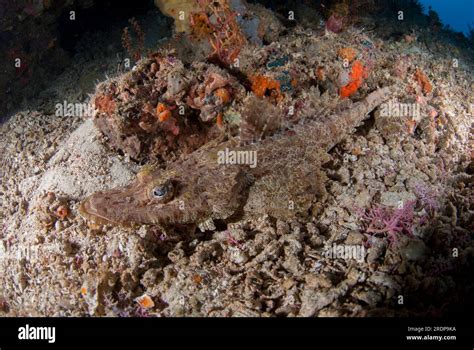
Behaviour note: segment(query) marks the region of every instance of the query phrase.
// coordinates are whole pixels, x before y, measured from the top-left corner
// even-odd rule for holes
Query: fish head
[[[242,206],[242,200],[249,183],[248,178],[237,168],[217,166],[204,166],[192,163],[190,167],[173,167],[169,169],[156,171],[146,168],[137,175],[136,179],[126,186],[97,192],[88,197],[80,204],[79,211],[83,217],[98,224],[118,224],[126,226],[138,224],[154,224],[166,226],[177,224],[188,224],[195,223],[212,218],[222,219],[233,215],[236,209]]]

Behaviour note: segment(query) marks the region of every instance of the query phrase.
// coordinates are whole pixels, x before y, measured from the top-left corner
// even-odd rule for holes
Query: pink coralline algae
[[[416,201],[406,201],[401,208],[394,208],[378,206],[373,208],[366,209],[359,212],[359,216],[364,224],[366,233],[375,234],[386,234],[390,243],[391,244],[398,242],[399,235],[413,236],[413,228],[415,224],[415,219],[414,210]]]
[[[439,194],[435,190],[431,189],[423,183],[417,183],[414,188],[415,194],[420,202],[421,206],[431,215],[432,215],[440,209]]]

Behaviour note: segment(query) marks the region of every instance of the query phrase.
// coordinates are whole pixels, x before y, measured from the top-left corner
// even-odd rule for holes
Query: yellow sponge
[[[189,32],[190,26],[190,14],[194,12],[200,12],[200,7],[197,0],[154,0],[155,5],[159,8],[162,13],[174,19],[175,26],[176,32]],[[199,1],[205,5],[210,1],[206,0]]]

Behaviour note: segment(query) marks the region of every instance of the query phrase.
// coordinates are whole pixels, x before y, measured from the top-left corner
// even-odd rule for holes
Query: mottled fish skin
[[[394,87],[385,87],[372,92],[363,100],[354,104],[348,109],[338,114],[331,115],[323,119],[296,126],[294,136],[278,135],[266,139],[260,143],[242,146],[235,140],[218,143],[212,142],[170,165],[164,170],[153,170],[146,168],[137,175],[137,179],[127,186],[95,193],[83,201],[80,206],[80,213],[86,218],[101,224],[107,223],[124,225],[143,224],[154,224],[164,226],[172,226],[178,224],[198,224],[218,219],[226,221],[242,215],[249,217],[265,214],[284,219],[309,215],[325,193],[324,189],[325,175],[320,169],[327,158],[327,151],[338,143],[365,119],[368,114],[392,95]],[[256,152],[257,162],[255,167],[244,164],[218,164],[219,153],[226,150]],[[157,198],[156,193],[161,194],[166,186],[167,191],[163,198]]]
[[[154,170],[147,167],[139,173],[134,181],[127,186],[95,193],[80,204],[80,212],[85,218],[90,219],[100,224],[111,223],[126,225],[141,224],[157,224],[161,225],[188,224],[199,222],[205,217],[210,217],[212,212],[214,218],[225,219],[236,210],[235,205],[243,200],[251,178],[238,166],[217,164],[217,150],[225,145],[219,146],[213,142],[202,147],[184,159],[173,163],[164,170]],[[153,190],[166,183],[171,183],[172,193],[171,198],[157,199],[153,194]],[[226,142],[225,146],[230,147],[234,142]]]

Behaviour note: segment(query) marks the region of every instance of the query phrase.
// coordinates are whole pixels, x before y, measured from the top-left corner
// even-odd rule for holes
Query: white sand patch
[[[51,191],[79,200],[96,191],[111,187],[126,185],[134,176],[132,163],[127,164],[116,155],[109,155],[105,147],[99,142],[99,134],[93,124],[92,120],[87,120],[77,129],[71,135],[59,148],[58,152],[54,155],[48,163],[46,172],[40,177],[36,176],[23,180],[20,185],[20,191],[25,192],[30,191],[36,186],[33,196],[33,201],[37,200],[40,194]]]

